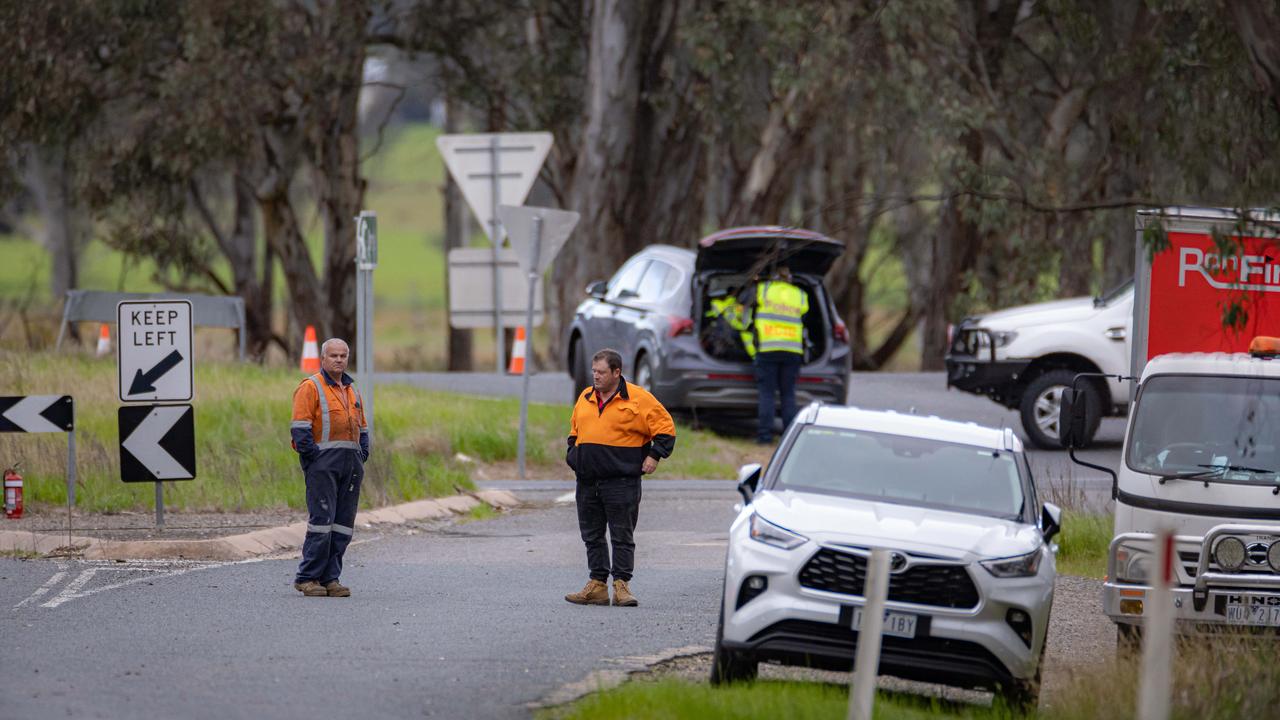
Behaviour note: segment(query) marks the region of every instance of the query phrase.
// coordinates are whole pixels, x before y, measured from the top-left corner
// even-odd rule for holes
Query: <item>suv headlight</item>
[[[1151,555],[1145,550],[1121,545],[1116,549],[1115,566],[1115,580],[1122,582],[1137,583],[1146,583],[1150,575]]]
[[[995,577],[1006,578],[1029,577],[1036,575],[1043,555],[1042,548],[1038,548],[1030,553],[1019,556],[980,561],[980,564]]]
[[[787,550],[793,549],[807,542],[807,538],[782,528],[763,519],[757,514],[753,513],[750,520],[750,537],[754,540],[776,547]]]

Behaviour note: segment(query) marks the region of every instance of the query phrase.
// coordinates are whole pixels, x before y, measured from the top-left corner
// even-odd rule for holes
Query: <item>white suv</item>
[[[852,667],[867,563],[871,548],[891,549],[891,571],[880,671],[906,679],[993,690],[1018,707],[1035,706],[1040,666],[1054,590],[1056,547],[1049,542],[1060,528],[1060,510],[1051,504],[1040,505],[1020,440],[1008,429],[995,429],[937,418],[814,404],[802,411],[785,435],[766,473],[757,465],[743,466],[738,487],[746,502],[731,528],[712,683],[753,679],[760,661],[842,670]]]

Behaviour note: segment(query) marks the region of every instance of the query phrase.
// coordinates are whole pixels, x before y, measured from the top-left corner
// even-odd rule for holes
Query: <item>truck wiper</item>
[[[1159,475],[1159,483],[1162,484],[1169,480],[1198,480],[1203,479],[1207,488],[1209,479],[1222,475],[1228,470],[1227,466],[1215,465],[1199,465],[1205,470],[1184,471],[1162,474]]]
[[[1204,470],[1184,471],[1160,475],[1159,483],[1163,484],[1168,480],[1174,479],[1179,480],[1203,480],[1205,487],[1208,487],[1210,480],[1220,477],[1229,471],[1248,472],[1259,474],[1276,474],[1275,470],[1265,469],[1233,464],[1197,464]],[[1280,486],[1276,487],[1276,494],[1280,494]]]
[[[1216,470],[1221,470],[1222,472],[1231,471],[1249,472],[1257,474],[1276,474],[1277,471],[1269,469],[1255,468],[1247,466],[1230,464],[1226,465],[1219,465],[1201,464],[1197,467],[1210,468]]]

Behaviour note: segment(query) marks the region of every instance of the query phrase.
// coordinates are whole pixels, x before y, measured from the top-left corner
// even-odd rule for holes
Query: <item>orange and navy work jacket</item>
[[[650,392],[621,378],[618,389],[602,407],[593,388],[586,388],[579,396],[573,408],[566,460],[580,480],[595,480],[609,478],[642,476],[642,463],[647,455],[659,460],[670,456],[675,446],[675,428],[671,416]]]
[[[368,458],[369,438],[362,399],[350,376],[344,373],[340,382],[335,382],[325,373],[321,372],[304,379],[294,392],[291,428],[292,445],[305,462],[325,452],[354,450],[359,451],[362,460]]]

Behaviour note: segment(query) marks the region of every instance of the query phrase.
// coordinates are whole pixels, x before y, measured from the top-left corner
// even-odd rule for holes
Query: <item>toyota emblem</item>
[[[903,554],[899,552],[891,552],[889,560],[890,572],[893,573],[899,573],[903,571],[907,568],[908,562],[907,557]]]

